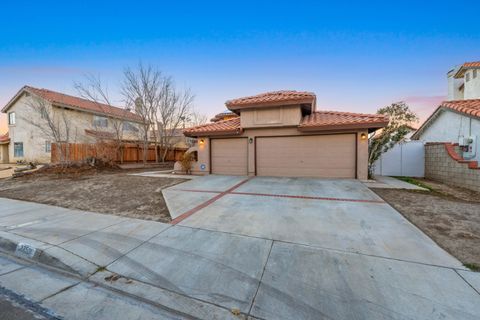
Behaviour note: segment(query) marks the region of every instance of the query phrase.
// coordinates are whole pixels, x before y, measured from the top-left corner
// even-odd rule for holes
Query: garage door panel
[[[263,176],[318,177],[341,178],[354,178],[356,169],[355,134],[338,135],[301,136],[289,137],[273,137],[257,138],[257,175]]]
[[[247,175],[247,139],[243,138],[233,138],[229,139],[211,139],[211,149],[212,171],[213,174],[238,175]]]

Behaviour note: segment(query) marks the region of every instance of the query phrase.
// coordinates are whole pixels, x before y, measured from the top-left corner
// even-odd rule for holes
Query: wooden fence
[[[67,161],[83,161],[88,158],[93,157],[116,162],[124,162],[139,162],[143,161],[143,144],[124,144],[117,153],[117,149],[114,145],[105,143],[88,144],[76,143],[66,143],[58,144],[52,143],[51,148],[51,162],[56,163],[61,161],[62,157]],[[174,148],[167,151],[165,161],[179,161],[187,150],[186,148]],[[155,155],[155,145],[149,145],[147,152],[147,161],[151,162],[156,160]],[[158,148],[159,157],[160,161],[164,153],[164,149]]]

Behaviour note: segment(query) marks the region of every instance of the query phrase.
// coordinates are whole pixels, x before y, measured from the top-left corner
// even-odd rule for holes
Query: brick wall
[[[425,177],[431,179],[452,185],[462,187],[480,192],[480,169],[476,161],[469,161],[463,160],[459,153],[458,146],[448,143],[427,143],[425,146]]]

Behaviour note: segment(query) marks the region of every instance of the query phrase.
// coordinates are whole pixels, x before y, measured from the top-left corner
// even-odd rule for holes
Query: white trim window
[[[138,132],[139,130],[138,128],[134,123],[130,122],[123,122],[123,130],[125,131]]]
[[[100,116],[94,115],[93,118],[93,126],[97,128],[107,128],[108,126],[108,118]]]
[[[15,116],[15,112],[9,112],[8,115],[8,124],[11,125],[15,125],[16,121]]]
[[[45,143],[45,151],[46,153],[50,153],[51,151],[51,142],[46,140]]]
[[[23,142],[14,142],[14,157],[23,157],[24,155]]]

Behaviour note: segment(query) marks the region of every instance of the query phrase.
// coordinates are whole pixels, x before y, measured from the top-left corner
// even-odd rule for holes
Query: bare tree
[[[69,158],[69,143],[76,141],[77,135],[76,129],[73,128],[67,114],[68,110],[53,107],[48,101],[37,96],[31,95],[26,104],[32,113],[27,117],[21,116],[22,120],[37,128],[45,138],[54,143],[60,155],[60,162],[64,164],[68,162]],[[64,143],[65,148],[61,147]]]
[[[175,134],[176,130],[189,118],[193,102],[194,97],[189,89],[183,90],[177,89],[175,85],[172,77],[166,77],[162,75],[161,71],[150,66],[145,66],[140,63],[136,71],[127,68],[124,73],[124,82],[122,92],[125,98],[127,105],[135,106],[135,112],[142,118],[143,128],[142,129],[144,149],[144,164],[146,161],[146,153],[149,142],[149,133],[151,132],[153,141],[155,145],[155,151],[156,159],[158,162],[159,148],[162,150],[161,160],[164,162],[168,151],[172,145],[172,138]]]
[[[133,70],[127,67],[124,71],[124,79],[122,87],[122,96],[123,94],[127,106],[133,107],[136,114],[141,118],[141,130],[140,132],[143,143],[143,161],[145,165],[147,161],[147,154],[149,143],[149,137],[150,129],[154,128],[155,119],[154,116],[159,108],[163,79],[161,72],[154,69],[150,66],[145,67],[140,63],[137,70]],[[155,130],[153,130],[153,134],[155,135]],[[153,138],[157,141],[156,137]]]
[[[160,132],[160,141],[163,152],[162,157],[162,162],[164,161],[168,151],[172,146],[172,138],[174,137],[177,130],[182,124],[185,128],[185,123],[191,121],[192,109],[194,98],[194,96],[189,89],[182,90],[175,87],[172,77],[164,78],[164,83],[161,94],[161,102],[156,114],[158,127],[158,131]]]
[[[96,104],[101,114],[108,115],[108,123],[113,130],[107,130],[113,135],[108,140],[113,143],[117,157],[123,162],[123,154],[122,150],[124,145],[124,129],[127,124],[127,116],[129,112],[128,108],[120,108],[113,105],[109,96],[107,85],[103,85],[101,79],[97,76],[96,76],[90,74],[85,76],[85,82],[75,82],[74,86],[80,96],[85,99],[89,100]],[[110,108],[115,108],[120,110],[119,114],[113,116],[109,111]],[[95,130],[105,129],[94,122],[93,126]],[[103,143],[105,138],[101,135],[96,137],[97,141]]]

